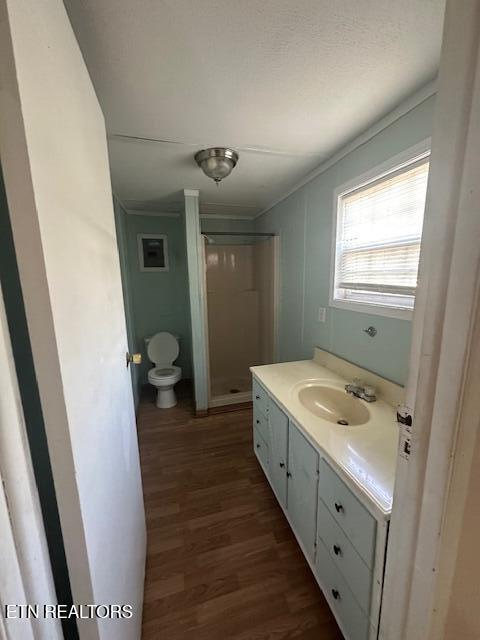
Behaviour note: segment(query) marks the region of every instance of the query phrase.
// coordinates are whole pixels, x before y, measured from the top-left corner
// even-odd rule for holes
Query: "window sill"
[[[334,300],[330,299],[330,307],[351,311],[372,315],[377,315],[385,317],[407,320],[412,320],[413,314],[413,310],[409,309],[358,302],[334,299]]]

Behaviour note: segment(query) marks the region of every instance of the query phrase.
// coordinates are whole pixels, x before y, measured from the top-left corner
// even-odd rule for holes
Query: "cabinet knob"
[[[334,544],[333,547],[333,549],[336,556],[341,555],[341,549],[338,545]]]
[[[288,478],[292,477],[292,475],[288,470],[286,474]]]
[[[281,462],[279,464],[280,468],[285,468],[285,463]]]
[[[260,424],[260,420],[258,419],[256,419],[256,424]]]
[[[334,599],[336,600],[340,599],[340,595],[338,591],[339,590],[333,589],[332,588],[331,592]]]
[[[343,505],[340,504],[336,502],[335,501],[334,505],[337,512],[338,513],[339,513],[344,511]]]
[[[257,450],[258,449],[262,446],[258,443],[256,445]]]
[[[255,397],[256,400],[259,400],[260,398],[259,394],[258,396],[257,394]]]

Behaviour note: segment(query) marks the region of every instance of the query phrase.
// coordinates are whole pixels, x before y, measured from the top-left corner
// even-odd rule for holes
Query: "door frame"
[[[451,591],[455,554],[451,552],[459,542],[460,526],[446,527],[465,500],[467,488],[466,478],[473,460],[458,445],[472,440],[472,399],[476,410],[475,428],[478,426],[478,391],[472,383],[473,372],[480,366],[480,348],[475,348],[474,331],[480,320],[480,305],[479,301],[480,229],[478,176],[480,172],[480,129],[477,115],[480,111],[480,0],[466,0],[461,3],[447,0],[438,89],[435,109],[429,179],[416,306],[414,315],[406,403],[413,415],[410,456],[406,459],[399,454],[388,551],[380,632],[381,640],[396,640],[407,637],[411,640],[444,638],[446,603]],[[455,504],[448,500],[453,490],[456,498]],[[447,559],[444,552],[447,548],[451,551]],[[470,407],[469,417],[463,410]]]
[[[279,362],[279,309],[280,287],[280,235],[276,234],[272,234],[268,241],[272,241],[272,254],[273,258],[272,271],[272,280],[273,284],[272,293],[273,312],[272,319],[272,363]],[[208,405],[209,409],[219,406],[227,406],[231,403],[223,404],[218,404],[212,402],[210,369],[210,353],[208,311],[207,278],[206,257],[205,251],[206,241],[209,231],[200,232],[201,242],[199,267],[203,284],[202,298],[203,300],[203,323],[205,334],[205,341],[207,358],[206,367],[206,371],[208,391]],[[237,404],[238,398],[232,398],[231,404]],[[225,235],[230,235],[226,231]]]
[[[0,529],[2,533],[2,545],[0,553],[0,592],[2,606],[6,604],[56,604],[57,600],[39,498],[32,465],[18,382],[2,292],[0,284],[0,395],[1,399],[0,414]],[[20,640],[61,640],[63,636],[60,621],[55,619],[5,620],[2,613],[0,617],[0,636]]]
[[[204,255],[203,237],[200,230],[199,197],[199,191],[194,189],[184,189],[185,211],[185,232],[188,274],[192,347],[192,356],[194,391],[195,413],[198,418],[207,415],[209,402],[209,368],[208,345],[208,328],[206,324],[206,305]]]
[[[273,323],[273,363],[279,362],[280,355],[279,332],[279,326],[280,288],[281,277],[280,264],[280,248],[281,246],[279,234],[275,234],[272,238],[273,246]]]

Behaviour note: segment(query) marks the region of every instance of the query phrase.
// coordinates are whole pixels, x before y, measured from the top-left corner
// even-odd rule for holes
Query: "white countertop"
[[[393,406],[380,399],[373,403],[365,403],[371,414],[369,421],[363,425],[355,426],[341,426],[318,417],[304,407],[297,397],[298,384],[302,382],[322,380],[327,383],[342,389],[350,380],[346,380],[313,360],[309,360],[252,367],[251,371],[258,381],[262,384],[305,435],[340,472],[341,476],[355,493],[370,509],[378,517],[386,519],[391,515],[399,431],[396,421],[396,412]]]

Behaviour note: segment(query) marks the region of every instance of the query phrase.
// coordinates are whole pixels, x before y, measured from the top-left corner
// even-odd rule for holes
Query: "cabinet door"
[[[287,454],[288,432],[288,418],[272,399],[270,400],[269,409],[269,432],[270,454],[270,479],[278,500],[285,509],[287,505]]]
[[[361,608],[352,594],[346,581],[333,562],[322,541],[319,541],[315,566],[315,570],[325,596],[338,621],[342,631],[349,640],[367,640],[370,628],[368,616]]]
[[[258,411],[266,416],[268,415],[269,405],[269,397],[266,391],[257,381],[258,380],[252,379],[252,396],[254,408]]]
[[[254,428],[253,433],[253,437],[254,451],[256,456],[259,461],[264,472],[268,478],[269,474],[269,455],[268,446],[261,435],[258,430]]]
[[[254,403],[253,410],[253,416],[254,428],[258,430],[265,441],[268,445],[270,442],[270,436],[269,431],[268,418],[264,414],[259,411],[258,407]]]
[[[369,568],[373,568],[376,533],[376,521],[373,517],[359,501],[323,458],[320,463],[320,496],[328,508],[330,512],[352,543]]]
[[[318,484],[318,469],[319,457],[317,452],[291,421],[289,425],[288,462],[288,487],[287,491],[288,513],[297,536],[303,547],[304,552],[313,562],[316,534],[316,519]]]

